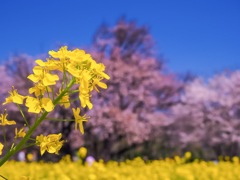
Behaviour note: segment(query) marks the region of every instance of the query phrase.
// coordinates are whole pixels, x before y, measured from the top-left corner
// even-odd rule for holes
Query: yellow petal
[[[2,155],[2,151],[4,146],[1,142],[0,144],[0,155]]]
[[[107,85],[104,83],[99,81],[97,84],[98,86],[104,89],[107,89]]]
[[[27,97],[25,105],[29,108],[28,111],[29,112],[35,113],[39,113],[41,110],[41,108],[39,100],[35,98],[28,96],[30,97]]]
[[[87,105],[89,109],[92,109],[93,105],[90,101],[87,101]]]
[[[23,104],[23,99],[24,101],[25,97],[18,94],[16,94],[16,95],[12,97],[13,102],[17,104]]]
[[[46,149],[46,147],[44,148],[41,147],[40,150],[41,155],[43,155],[45,153]]]
[[[32,74],[30,74],[27,78],[34,82],[35,83],[39,81],[39,79],[36,75]]]
[[[83,135],[84,133],[83,123],[81,123],[83,122],[79,123],[80,129],[80,131]]]
[[[56,75],[51,74],[47,73],[46,75],[45,73],[45,76],[43,80],[43,85],[46,86],[55,85],[57,80],[59,80],[59,77]]]
[[[40,59],[38,59],[35,61],[37,65],[38,64],[40,66],[45,66],[45,62],[44,62]]]
[[[105,79],[109,80],[110,78],[111,77],[107,74],[103,72],[101,74]]]
[[[42,106],[47,112],[51,112],[54,108],[54,106],[51,99],[49,98],[42,98],[41,101]]]
[[[6,120],[6,124],[9,125],[13,125],[17,123],[13,120],[10,121]]]

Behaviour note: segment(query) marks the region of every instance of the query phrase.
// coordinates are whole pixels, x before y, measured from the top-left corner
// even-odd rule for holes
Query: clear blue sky
[[[33,0],[2,0],[0,3],[0,60],[3,61],[10,55],[14,53],[26,53],[34,56],[41,53],[45,53],[49,50],[56,47],[57,43],[85,47],[91,44],[92,36],[96,30],[103,22],[112,25],[123,15],[129,20],[136,20],[139,25],[146,25],[150,27],[150,31],[156,42],[158,54],[164,55],[167,67],[172,71],[178,73],[192,72],[203,77],[208,77],[225,69],[240,69],[240,0],[120,0]]]

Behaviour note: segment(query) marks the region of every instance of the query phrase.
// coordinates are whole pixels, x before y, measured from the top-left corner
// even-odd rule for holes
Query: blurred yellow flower
[[[45,98],[45,97],[39,100],[40,99],[28,96],[26,100],[26,104],[25,104],[28,109],[29,107],[28,112],[36,113],[40,113],[42,110],[42,108],[48,112],[51,112],[54,108],[54,106],[52,100],[49,98]]]
[[[13,138],[18,138],[23,137],[27,134],[26,133],[24,129],[25,128],[21,128],[18,132],[17,128],[15,128],[15,137]]]
[[[110,76],[104,72],[105,70],[105,65],[101,63],[98,64],[94,61],[92,64],[93,68],[92,66],[94,73],[94,75],[95,73],[97,77],[101,77],[106,79],[109,80],[110,78]]]
[[[76,108],[72,108],[73,114],[74,114],[75,122],[75,129],[77,129],[79,125],[79,128],[81,133],[84,134],[83,122],[87,122],[88,121],[86,115],[82,116],[78,115],[80,114],[80,108],[74,109]]]
[[[49,54],[50,55],[54,58],[62,60],[62,59],[66,59],[66,57],[68,57],[71,53],[72,52],[67,50],[68,47],[66,46],[61,47],[58,51],[54,51],[52,50],[48,52]]]
[[[102,88],[105,89],[107,89],[107,85],[99,80],[100,79],[94,79],[92,83],[92,88],[94,88],[98,93],[99,91],[96,85],[97,85]]]
[[[59,103],[61,105],[59,106],[64,106],[65,108],[69,108],[70,106],[69,95],[66,93],[61,99]],[[59,91],[59,95],[61,92],[61,88]]]
[[[7,118],[6,118],[8,114],[7,115],[6,110],[4,110],[4,113],[0,115],[0,122],[1,120],[0,125],[4,126],[7,125],[14,125],[17,123],[13,120],[7,120]]]
[[[33,86],[34,87],[29,88],[29,94],[33,94],[34,93],[36,97],[40,96],[41,95],[45,95],[43,94],[47,91],[48,92],[52,92],[51,88],[48,86],[47,87],[40,83],[38,83]]]
[[[239,172],[240,164],[229,161],[223,161],[216,164],[210,161],[196,161],[189,163],[178,163],[173,160],[169,161],[171,158],[149,161],[145,162],[142,158],[136,158],[132,160],[122,161],[119,162],[111,160],[107,162],[101,161],[103,160],[96,161],[90,166],[86,163],[72,162],[70,156],[71,155],[65,155],[59,163],[46,163],[42,162],[38,163],[31,163],[31,164],[24,162],[9,161],[7,166],[1,166],[1,175],[7,174],[9,179],[21,179],[20,176],[27,175],[31,180],[40,179],[59,179],[63,180],[78,179],[109,179],[120,180],[124,179],[155,180],[194,180],[196,179],[201,180],[239,180],[240,176]]]
[[[2,151],[4,146],[1,142],[0,144],[0,155],[2,155]]]
[[[92,95],[89,94],[89,90],[88,90],[84,88],[83,89],[81,85],[79,88],[79,97],[81,104],[81,105],[84,109],[87,105],[89,109],[92,109],[93,105],[90,100],[90,96]]]
[[[189,151],[185,153],[184,156],[185,159],[190,159],[192,155],[191,152],[190,153]]]
[[[32,153],[28,153],[27,156],[27,160],[29,161],[33,161],[34,156],[33,155]]]
[[[58,154],[58,153],[62,146],[64,141],[60,141],[60,140],[62,136],[62,134],[61,133],[57,134],[51,134],[46,136],[42,135],[36,137],[36,143],[39,147],[40,145],[40,152],[42,156],[45,152],[46,151],[50,153],[53,153]]]
[[[5,102],[1,104],[4,105],[10,103],[23,104],[23,99],[24,101],[25,97],[21,95],[19,95],[16,89],[15,90],[13,86],[12,89],[13,90],[9,92],[10,96],[6,98]]]
[[[84,158],[86,157],[87,153],[87,148],[83,147],[81,147],[80,149],[79,147],[78,153],[77,153],[79,157],[83,159]]]
[[[30,180],[30,178],[26,176],[21,176],[20,180]]]

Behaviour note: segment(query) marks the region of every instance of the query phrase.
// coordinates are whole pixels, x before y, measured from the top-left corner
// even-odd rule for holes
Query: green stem
[[[14,155],[20,150],[21,150],[24,145],[25,145],[27,141],[31,136],[36,129],[40,124],[47,116],[49,112],[44,111],[43,113],[32,126],[31,126],[26,134],[18,144],[10,151],[0,160],[0,167]],[[59,95],[53,102],[54,106],[56,106],[61,99],[65,94],[65,93],[69,91],[69,90],[73,85],[75,82],[75,78],[73,78],[64,90]]]
[[[55,86],[53,86],[51,87],[52,93],[52,98],[54,101],[55,95],[54,97],[55,91]]]
[[[79,92],[79,90],[73,90],[69,92],[69,96],[71,94],[77,93],[75,92]]]
[[[46,118],[46,120],[53,121],[67,122],[72,122],[76,120],[72,119],[65,119],[51,118]]]
[[[78,100],[80,98],[77,98],[70,100],[70,104],[71,103]]]
[[[28,122],[27,121],[27,120],[19,104],[17,104],[19,110],[28,128],[30,127]]]
[[[63,62],[63,71],[62,84],[61,89],[65,88],[64,87],[65,81],[65,71],[66,73],[65,67]]]
[[[53,103],[55,107],[62,98],[69,90],[73,85],[75,83],[75,79],[74,77],[63,91],[61,91],[61,92],[58,96],[54,101]]]
[[[0,166],[1,166],[15,154],[20,150],[21,150],[22,147],[27,141],[35,130],[39,125],[46,117],[48,114],[49,113],[45,111],[42,115],[33,125],[28,131],[21,141],[18,143],[16,147],[15,147],[4,156],[0,161]]]
[[[48,97],[49,99],[50,97],[50,95],[47,87],[46,86],[46,90]]]
[[[21,150],[32,146],[36,145],[36,143],[31,143],[33,144],[28,144],[21,149]]]
[[[8,144],[6,138],[6,134],[5,127],[3,125],[2,128],[4,139],[4,146],[8,147]]]

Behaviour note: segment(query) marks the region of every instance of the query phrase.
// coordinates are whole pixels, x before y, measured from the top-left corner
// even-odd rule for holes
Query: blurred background
[[[1,78],[0,99],[3,103],[13,83],[20,93],[24,94],[32,84],[26,78],[31,72],[35,58],[46,58],[49,50],[56,50],[63,45],[67,45],[70,49],[77,48],[82,48],[92,55],[99,62],[103,62],[111,79],[107,84],[109,88],[98,94],[94,94],[92,98],[94,105],[92,110],[83,110],[92,117],[89,122],[85,124],[85,135],[74,130],[74,123],[64,122],[60,123],[45,121],[35,134],[44,133],[55,133],[62,132],[66,142],[59,156],[45,155],[39,158],[47,160],[57,160],[67,153],[75,157],[77,149],[84,146],[88,149],[88,154],[96,159],[113,160],[129,159],[140,156],[146,159],[157,159],[169,156],[181,155],[190,150],[195,158],[200,158],[208,160],[216,160],[220,155],[229,156],[240,156],[240,22],[240,2],[236,0],[209,1],[205,0],[199,1],[190,0],[180,1],[174,0],[166,1],[160,0],[142,1],[132,0],[112,1],[108,0],[96,1],[69,0],[51,1],[43,0],[39,1],[22,0],[24,1],[2,1],[0,7],[0,38],[1,42],[0,55],[0,74]],[[9,118],[18,120],[19,124],[24,123],[16,107],[9,105]],[[72,118],[71,109],[67,110],[60,107],[52,116],[62,118]],[[10,142],[15,134],[7,133]],[[38,152],[38,149],[30,148],[28,152]],[[29,115],[29,119],[33,122],[34,117]]]

